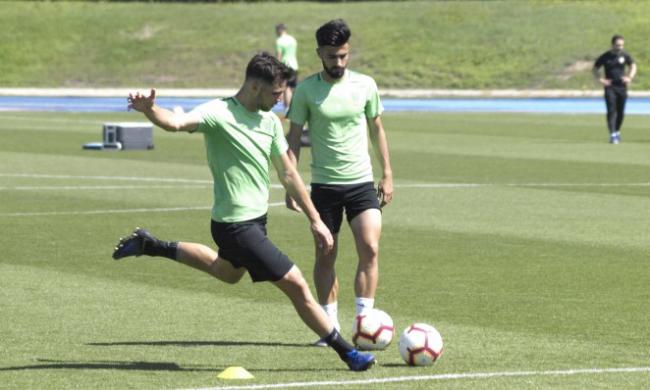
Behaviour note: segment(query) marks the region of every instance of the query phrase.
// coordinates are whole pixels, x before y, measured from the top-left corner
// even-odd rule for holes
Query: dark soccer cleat
[[[360,353],[356,349],[347,353],[345,361],[350,369],[350,370],[355,371],[364,371],[370,368],[374,364],[376,363],[375,357],[369,353]]]
[[[150,233],[146,230],[141,228],[136,228],[133,233],[129,236],[121,238],[113,253],[112,257],[116,260],[131,256],[141,256],[144,252],[145,244],[148,242],[154,242],[158,240]]]

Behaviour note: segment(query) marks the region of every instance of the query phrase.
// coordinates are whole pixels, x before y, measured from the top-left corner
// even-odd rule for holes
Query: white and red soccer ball
[[[367,350],[381,350],[386,348],[392,341],[394,333],[394,328],[392,319],[386,312],[376,309],[372,309],[364,313],[357,315],[354,320],[352,341],[358,349]]]
[[[422,323],[414,323],[405,329],[400,338],[398,345],[401,356],[408,365],[415,366],[427,366],[433,364],[441,355],[443,351],[443,341],[439,332],[432,326]]]

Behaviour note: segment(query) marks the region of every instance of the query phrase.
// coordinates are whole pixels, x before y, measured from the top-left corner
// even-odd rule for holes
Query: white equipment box
[[[153,125],[148,122],[116,122],[114,123],[105,123],[103,126],[103,142],[105,146],[117,146],[117,149],[127,150],[148,149],[154,149],[153,138]]]

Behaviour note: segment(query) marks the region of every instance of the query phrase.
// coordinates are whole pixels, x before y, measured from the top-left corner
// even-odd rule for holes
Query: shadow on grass
[[[132,361],[102,361],[76,362],[42,359],[37,359],[37,361],[42,363],[20,366],[4,367],[0,367],[0,371],[42,370],[55,369],[80,369],[84,370],[88,369],[103,370],[124,370],[147,371],[186,371],[191,372],[198,371],[215,372],[224,368],[206,367],[192,367],[184,368],[173,362],[154,362]]]
[[[219,372],[225,369],[225,367],[193,366],[183,367],[173,362],[155,362],[133,361],[100,361],[78,362],[43,359],[37,359],[37,361],[42,363],[19,366],[0,367],[0,371],[49,370],[67,369],[88,370],[115,370],[138,371],[158,371],[181,372]],[[321,367],[317,368],[250,368],[247,370],[253,373],[262,372],[319,372],[342,371],[348,371],[348,369],[342,367],[336,368],[326,368]]]
[[[398,368],[402,369],[406,367],[407,368],[415,370],[419,368],[415,366],[408,366],[407,364],[403,363],[387,363],[385,364],[380,364],[381,367],[390,368]],[[422,368],[420,367],[419,367],[420,369]]]
[[[94,346],[173,346],[188,347],[211,346],[244,346],[267,347],[314,347],[309,344],[289,343],[273,342],[251,341],[172,341],[128,341],[106,342],[96,342],[88,343],[85,345]]]

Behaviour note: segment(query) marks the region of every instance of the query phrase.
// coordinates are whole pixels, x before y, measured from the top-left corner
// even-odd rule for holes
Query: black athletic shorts
[[[245,267],[254,282],[271,281],[279,281],[295,264],[267,238],[266,226],[267,215],[252,220],[233,223],[225,223],[212,220],[211,225],[211,231],[213,239],[219,248],[218,255],[229,262],[236,268]]]
[[[333,234],[339,233],[342,221],[343,211],[345,209],[346,217],[348,222],[364,211],[370,209],[381,209],[377,195],[377,191],[372,182],[358,184],[344,185],[311,183],[311,199],[325,224]]]

